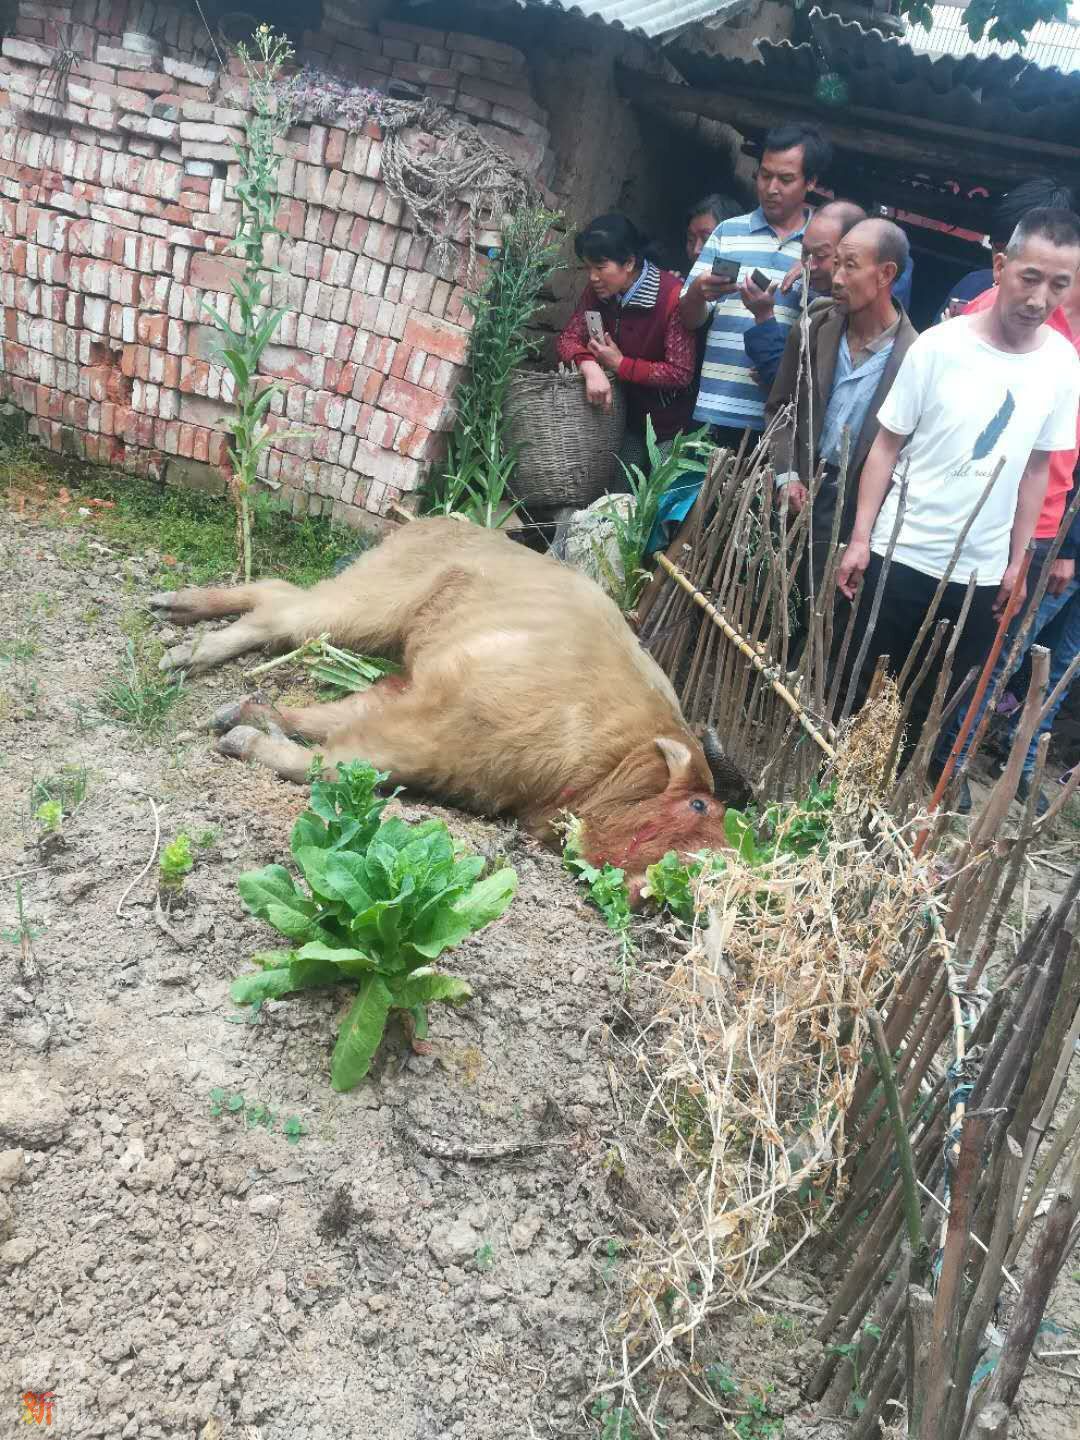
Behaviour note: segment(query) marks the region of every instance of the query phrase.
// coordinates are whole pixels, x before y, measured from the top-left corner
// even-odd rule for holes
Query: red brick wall
[[[219,423],[230,397],[230,378],[213,356],[217,338],[201,302],[228,309],[228,282],[241,263],[224,252],[237,221],[232,143],[243,134],[247,90],[235,61],[221,74],[194,10],[152,0],[20,0],[15,33],[3,42],[0,72],[0,392],[31,415],[31,430],[50,448],[184,482],[204,467],[223,468],[227,438]],[[381,180],[381,136],[307,123],[288,132],[279,177],[282,199],[272,300],[287,310],[262,369],[286,383],[272,405],[273,424],[309,432],[268,449],[260,472],[292,496],[293,508],[358,520],[364,511],[380,513],[418,488],[453,422],[452,394],[466,357],[470,316],[463,302],[464,265],[447,277]],[[302,58],[378,89],[392,80],[406,81],[468,118],[546,183],[553,172],[545,114],[532,100],[522,54],[495,41],[386,22],[373,31],[342,23],[306,37]],[[48,66],[65,38],[78,55],[61,102],[56,99]]]

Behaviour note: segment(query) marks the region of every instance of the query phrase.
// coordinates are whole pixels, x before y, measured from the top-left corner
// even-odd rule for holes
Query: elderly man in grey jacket
[[[870,219],[857,223],[839,242],[831,296],[809,306],[806,351],[810,375],[800,377],[802,357],[801,325],[793,325],[766,408],[767,423],[789,406],[791,419],[775,433],[773,453],[777,484],[785,487],[788,506],[798,512],[807,502],[809,484],[822,465],[822,484],[814,498],[810,549],[815,594],[820,591],[827,563],[839,491],[840,467],[848,447],[843,509],[838,538],[842,547],[851,531],[862,465],[877,433],[877,412],[918,333],[893,295],[892,284],[908,263],[908,241],[902,229],[887,220]]]

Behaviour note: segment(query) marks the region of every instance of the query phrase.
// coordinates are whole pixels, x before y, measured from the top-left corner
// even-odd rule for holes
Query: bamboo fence
[[[714,452],[698,502],[658,565],[633,618],[642,642],[673,680],[689,722],[716,727],[729,756],[751,776],[761,803],[804,793],[812,778],[837,777],[845,797],[836,855],[766,876],[730,869],[698,893],[708,924],[667,983],[661,1006],[635,1048],[650,1113],[673,1119],[689,1094],[701,1111],[707,1146],[681,1145],[685,1206],[665,1236],[642,1236],[635,1289],[620,1319],[621,1349],[614,1377],[596,1387],[617,1396],[653,1436],[662,1384],[640,1399],[648,1373],[702,1376],[703,1322],[724,1305],[749,1298],[800,1251],[811,1254],[831,1293],[817,1332],[825,1353],[807,1391],[822,1413],[849,1417],[852,1440],[888,1433],[923,1440],[1008,1436],[1014,1400],[1054,1283],[1077,1237],[1080,1206],[1080,1102],[1047,1142],[1080,1026],[1080,948],[1074,919],[1080,869],[1010,954],[1002,933],[1034,839],[1045,834],[1080,782],[1080,767],[1041,818],[1035,813],[1048,742],[1038,742],[1035,783],[1017,822],[1008,823],[1024,757],[1047,711],[1048,652],[1032,647],[1033,677],[1008,761],[965,832],[948,808],[981,749],[1005,679],[993,675],[999,651],[1014,662],[1045,589],[1049,560],[1017,619],[1009,609],[982,673],[951,680],[957,634],[938,616],[943,580],[911,655],[897,658],[895,683],[879,664],[862,711],[853,718],[859,655],[846,688],[840,679],[854,639],[853,608],[836,601],[843,479],[822,593],[808,597],[810,620],[797,644],[798,586],[820,476],[805,510],[793,516],[772,481],[769,432],[747,453]],[[908,759],[904,742],[914,691],[939,661],[928,723]],[[967,711],[936,785],[926,778],[938,740]],[[902,481],[899,512],[871,614],[876,616],[905,502]],[[991,1345],[992,1323],[1012,1306],[1001,1353]],[[809,1096],[815,1120],[799,1134],[792,1113]],[[699,1377],[690,1388],[723,1414],[724,1404]],[[1077,495],[1062,523],[1050,561],[1080,504]],[[767,1242],[782,1247],[780,1264],[764,1264]],[[801,1203],[810,1184],[817,1209]]]

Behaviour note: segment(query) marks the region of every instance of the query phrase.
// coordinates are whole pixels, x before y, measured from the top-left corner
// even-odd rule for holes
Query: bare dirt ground
[[[58,1435],[265,1440],[489,1440],[603,1434],[604,1440],[635,1440],[636,1433],[593,1420],[585,1397],[602,1370],[628,1198],[611,1155],[633,1145],[632,1082],[620,1069],[623,995],[608,934],[553,857],[503,826],[407,803],[407,817],[436,812],[479,851],[504,854],[519,872],[520,892],[507,914],[451,957],[477,997],[465,1006],[432,1008],[433,1055],[413,1056],[401,1032],[390,1031],[370,1082],[343,1096],[330,1090],[327,1065],[345,993],[268,1004],[254,1025],[228,1001],[228,983],[273,936],[240,905],[236,876],[282,856],[305,794],[262,771],[219,758],[193,722],[246,688],[239,664],[190,686],[151,741],[94,713],[141,617],[160,559],[0,511],[0,930],[0,1310],[0,1434],[21,1434],[19,1394],[54,1390]],[[733,1314],[712,1340],[726,1367],[774,1416],[731,1431],[747,1440],[842,1436],[848,1427],[814,1422],[798,1388],[821,1354],[810,1335],[821,1282],[809,1273],[776,1277],[771,1305]],[[173,928],[185,948],[155,921],[156,865],[140,880],[155,834],[153,799],[164,843],[183,831],[203,843]],[[1026,1381],[1020,1433],[1038,1440],[1079,1435],[1080,1384],[1044,1368]],[[86,771],[86,794],[57,846],[40,845],[31,787],[66,767]],[[1067,1270],[1052,1312],[1063,1333],[1045,1348],[1076,1348],[1080,1272]],[[665,1417],[671,1440],[725,1433],[674,1395]],[[248,1125],[249,1110],[212,1115],[211,1091],[270,1107],[273,1125]],[[343,1185],[355,1211],[332,1225],[327,1208]],[[17,885],[33,949],[18,944]]]

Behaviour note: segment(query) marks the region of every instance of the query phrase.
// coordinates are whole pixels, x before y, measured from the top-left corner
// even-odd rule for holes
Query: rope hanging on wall
[[[469,249],[468,278],[472,281],[479,233],[485,229],[500,229],[503,216],[540,198],[537,184],[524,168],[470,124],[431,99],[413,100],[393,97],[361,86],[353,86],[308,66],[282,85],[282,101],[290,106],[297,121],[320,120],[350,132],[361,131],[374,120],[382,132],[382,177],[390,192],[406,206],[416,232],[431,242],[440,269],[452,263],[456,240],[463,238]],[[464,236],[460,235],[458,207],[468,212]]]

